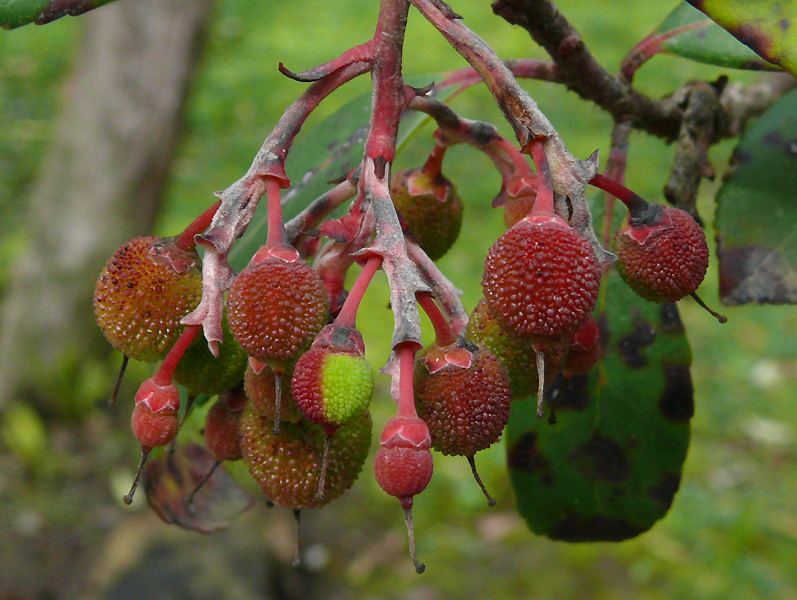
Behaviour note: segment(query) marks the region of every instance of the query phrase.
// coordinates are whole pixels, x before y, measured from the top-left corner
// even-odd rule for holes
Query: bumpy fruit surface
[[[623,280],[642,298],[655,302],[674,302],[696,291],[704,277],[708,266],[709,252],[704,231],[695,220],[683,210],[664,206],[657,223],[651,225],[635,226],[626,221],[614,236],[614,248],[618,258],[615,264]],[[672,225],[661,228],[661,223],[668,221]],[[641,227],[649,227],[640,237]]]
[[[172,383],[160,386],[152,377],[142,382],[135,396],[135,404],[131,419],[131,426],[134,434],[144,451],[148,451],[156,447],[162,446],[170,442],[176,437],[179,427],[178,413],[180,405],[179,389]]]
[[[507,369],[513,398],[519,399],[537,394],[538,380],[535,351],[528,339],[504,331],[490,312],[484,299],[480,299],[472,313],[467,328],[466,337],[491,351]],[[551,345],[544,350],[546,365],[546,385],[551,383],[558,372],[562,362],[565,348],[561,345]]]
[[[152,363],[164,357],[185,328],[179,321],[198,305],[202,294],[202,282],[199,255],[181,250],[171,240],[152,237],[137,237],[118,249],[102,270],[95,287],[94,308],[98,324],[113,347],[130,358]]]
[[[488,447],[498,440],[509,418],[511,398],[509,378],[502,364],[492,352],[473,345],[471,364],[467,369],[450,364],[432,373],[428,370],[422,352],[417,361],[414,381],[416,406],[419,415],[428,425],[434,449],[448,455],[472,456],[477,452]]]
[[[600,280],[600,270],[590,243],[560,218],[551,216],[538,218],[527,217],[505,232],[489,250],[485,263],[482,287],[489,309],[504,329],[520,336],[549,339],[568,335],[586,319],[594,307],[597,297]]]
[[[298,358],[311,344],[313,339],[328,321],[328,300],[325,288],[318,274],[302,260],[290,262],[271,257],[248,266],[232,281],[227,302],[229,326],[236,339],[248,354],[262,361],[289,361]]]
[[[264,418],[248,403],[240,422],[241,444],[243,459],[251,474],[267,497],[277,505],[296,509],[317,508],[342,495],[353,483],[361,471],[369,450],[372,424],[370,414],[366,413],[348,425],[341,427],[331,439],[325,482],[325,496],[319,499],[316,494],[322,458],[327,437],[322,428],[305,420],[298,423],[282,422],[279,435],[273,435],[271,419]]]
[[[252,409],[265,419],[271,421],[275,419],[276,399],[275,374],[272,369],[266,366],[257,375],[250,366],[244,374],[244,388]],[[290,383],[291,371],[282,377],[280,410],[280,420],[297,423],[304,417],[293,399]]]
[[[356,354],[334,351],[326,346],[314,346],[300,358],[296,365],[291,384],[294,401],[307,419],[323,427],[330,433],[339,426],[352,421],[366,411],[370,403],[374,387],[373,371],[365,358]]]
[[[431,259],[436,260],[442,257],[454,244],[461,228],[463,205],[458,193],[449,180],[442,176],[433,180],[419,169],[398,171],[391,177],[390,190],[393,201],[412,236]]]
[[[242,458],[239,429],[240,420],[245,404],[240,400],[245,399],[244,392],[240,389],[222,395],[213,405],[208,412],[204,433],[207,446],[218,461],[236,461]]]
[[[430,450],[431,440],[428,428],[424,421],[417,417],[396,417],[387,421],[380,438],[380,448],[375,455],[374,472],[377,483],[387,494],[398,498],[405,508],[412,507],[413,497],[423,491],[427,486],[433,474],[433,458]]]
[[[174,379],[177,383],[186,387],[189,394],[195,396],[202,393],[212,396],[219,394],[233,387],[242,381],[245,372],[248,364],[248,356],[235,339],[229,330],[226,318],[222,322],[224,338],[223,343],[219,344],[219,355],[217,359],[210,351],[203,335],[198,335],[183,355],[174,372]]]

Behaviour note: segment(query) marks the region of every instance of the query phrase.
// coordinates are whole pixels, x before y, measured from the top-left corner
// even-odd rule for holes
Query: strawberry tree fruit
[[[242,381],[248,362],[248,356],[230,332],[226,317],[221,322],[225,341],[219,345],[219,357],[213,357],[203,336],[197,336],[185,352],[175,368],[174,377],[175,382],[186,387],[189,396],[196,396],[203,393],[209,396],[214,396],[232,388]]]
[[[645,299],[657,303],[674,302],[695,292],[705,276],[709,260],[709,252],[704,231],[694,219],[685,211],[672,207],[654,204],[649,204],[644,212],[636,214],[632,211],[614,237],[614,249],[617,255],[616,266],[622,278],[632,290]]]
[[[566,377],[588,373],[597,362],[599,358],[601,349],[600,332],[598,324],[594,317],[590,317],[572,336],[567,351],[567,355],[562,368],[562,373]]]
[[[217,461],[236,461],[242,458],[240,442],[239,424],[246,402],[246,397],[242,389],[234,389],[220,395],[207,414],[204,434],[207,446]]]
[[[365,413],[351,423],[341,427],[331,439],[323,496],[317,496],[318,479],[327,436],[321,427],[303,419],[297,423],[282,421],[279,435],[274,434],[271,421],[253,408],[251,400],[244,410],[240,424],[241,446],[244,462],[265,495],[277,505],[294,509],[318,508],[338,497],[351,487],[361,471],[370,447],[372,421],[369,413]]]
[[[502,328],[516,335],[526,337],[534,341],[548,342],[569,335],[585,321],[594,307],[599,289],[600,272],[593,249],[589,242],[562,219],[554,215],[536,215],[532,214],[505,232],[489,249],[485,262],[482,284],[484,295],[489,309]]]
[[[390,186],[391,197],[409,233],[432,260],[436,260],[445,255],[455,242],[461,229],[463,205],[459,195],[452,183],[441,174],[437,177],[431,177],[421,169],[398,171],[391,177]]]
[[[277,408],[276,399],[276,375],[270,367],[265,366],[257,373],[250,365],[244,375],[244,387],[251,409],[255,411],[262,417],[273,421],[276,417]],[[292,397],[291,386],[282,386],[279,412],[279,420],[297,423],[304,417]],[[288,376],[293,370],[288,370]]]
[[[272,366],[283,365],[296,359],[309,348],[313,340],[328,320],[328,300],[326,290],[318,274],[307,263],[300,259],[290,262],[270,256],[258,262],[250,263],[232,282],[227,300],[228,318],[230,329],[238,342],[249,355]]]
[[[194,252],[188,252],[177,247],[173,240],[153,237],[137,237],[120,247],[103,268],[95,286],[94,307],[97,323],[112,346],[127,357],[147,362],[154,362],[164,357],[184,329],[180,320],[198,305],[202,295],[202,278],[199,256]]]
[[[179,389],[172,383],[165,385],[159,385],[151,378],[144,381],[140,387],[135,397],[135,404],[131,420],[131,424],[135,437],[140,443],[143,450],[149,451],[156,447],[164,446],[175,438],[179,429],[178,413],[180,405]]]

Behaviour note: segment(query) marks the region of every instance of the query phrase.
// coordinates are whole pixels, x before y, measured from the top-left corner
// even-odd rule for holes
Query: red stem
[[[188,225],[184,231],[175,238],[175,245],[182,250],[187,252],[191,252],[195,251],[196,247],[194,236],[202,233],[208,229],[216,213],[221,205],[220,199],[212,205],[197,217]]]
[[[433,299],[431,294],[427,292],[421,292],[416,295],[417,301],[429,318],[435,331],[436,341],[436,345],[442,348],[454,344],[457,338],[453,330],[445,318],[443,314]]]
[[[399,391],[398,404],[396,416],[418,418],[415,406],[413,377],[414,373],[415,355],[416,350],[414,344],[401,344],[396,349],[399,359]]]
[[[188,325],[184,331],[173,346],[152,379],[158,386],[165,386],[172,383],[174,371],[185,352],[190,345],[201,328],[201,325]]]
[[[421,170],[421,172],[431,179],[433,180],[442,176],[442,164],[447,148],[446,146],[436,143],[432,149],[429,156]]]
[[[266,184],[267,203],[268,217],[268,230],[266,246],[270,248],[275,248],[285,244],[285,236],[281,202],[280,186],[278,180],[273,177],[266,177]]]
[[[637,194],[624,186],[600,174],[596,174],[590,179],[588,183],[600,189],[613,195],[624,203],[630,211],[634,212],[645,208],[649,203]]]
[[[530,142],[531,153],[536,167],[538,188],[533,210],[534,214],[555,214],[554,207],[554,198],[552,186],[552,178],[547,158],[545,154],[543,139],[535,139]]]
[[[375,273],[381,266],[382,260],[381,256],[373,256],[368,259],[351,290],[338,316],[335,320],[335,324],[352,329],[356,329],[356,317],[362,299]]]

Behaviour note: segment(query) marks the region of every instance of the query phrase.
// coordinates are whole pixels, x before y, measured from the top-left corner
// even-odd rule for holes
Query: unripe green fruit
[[[368,361],[356,354],[336,351],[328,346],[314,346],[300,358],[296,365],[291,384],[294,400],[306,418],[312,422],[321,425],[329,433],[334,432],[336,428],[357,418],[367,410],[372,397],[374,386],[374,375]]]
[[[263,362],[282,363],[297,359],[311,344],[328,319],[328,300],[325,288],[317,272],[300,259],[290,263],[278,258],[270,257],[246,267],[232,282],[227,301],[229,326],[236,339],[249,355]]]
[[[369,413],[365,413],[353,422],[340,428],[330,439],[330,443],[323,498],[316,494],[322,458],[327,437],[322,428],[305,420],[298,423],[282,422],[279,435],[274,435],[272,430],[273,422],[254,411],[250,401],[245,409],[240,423],[241,445],[245,464],[265,495],[277,505],[295,509],[318,508],[343,494],[353,483],[361,471],[369,450],[372,421]]]
[[[638,225],[631,224],[628,218],[614,236],[614,248],[617,255],[616,266],[623,280],[641,297],[652,302],[674,302],[695,292],[704,278],[708,267],[709,255],[705,234],[697,222],[685,211],[663,205],[654,222]]]
[[[219,358],[214,357],[208,348],[207,342],[201,334],[197,336],[181,358],[174,372],[174,378],[175,382],[186,387],[189,395],[194,396],[203,393],[212,396],[219,394],[233,387],[241,382],[248,364],[248,356],[235,339],[230,330],[225,316],[222,321],[222,326],[224,341],[219,346]]]
[[[184,330],[181,319],[198,306],[202,293],[202,278],[198,254],[180,250],[172,240],[152,237],[137,237],[118,249],[102,270],[95,287],[94,308],[98,324],[113,347],[128,357],[147,362],[154,362],[163,358]]]
[[[433,180],[419,169],[396,172],[391,178],[390,191],[394,203],[409,232],[431,260],[438,260],[454,245],[461,229],[463,204],[451,181],[442,176]]]

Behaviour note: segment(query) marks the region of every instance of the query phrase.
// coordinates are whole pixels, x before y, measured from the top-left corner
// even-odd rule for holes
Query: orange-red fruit
[[[237,406],[234,402],[231,407],[226,395],[222,395],[213,405],[208,412],[204,433],[207,446],[218,461],[235,461],[242,458],[240,443],[239,424],[244,405]],[[233,394],[243,395],[242,391],[236,390]]]
[[[683,210],[664,206],[658,223],[669,218],[672,227],[642,226],[652,228],[648,236],[640,244],[639,227],[632,226],[627,220],[614,236],[614,248],[618,258],[616,265],[623,280],[642,298],[655,302],[674,302],[696,291],[704,277],[708,266],[709,252],[704,231],[690,215]]]
[[[450,364],[430,374],[421,353],[416,363],[415,378],[415,397],[418,414],[429,427],[433,448],[447,455],[473,456],[477,452],[488,447],[498,440],[509,418],[511,398],[510,382],[506,370],[493,353],[474,345],[470,367],[464,368]]]
[[[302,260],[287,262],[278,258],[271,257],[246,267],[232,282],[227,300],[228,322],[233,335],[248,354],[264,362],[282,362],[296,359],[311,345],[312,341],[328,320],[328,300],[325,288],[318,274]]]
[[[558,217],[538,217],[530,216],[522,220],[502,235],[489,250],[486,258],[482,283],[484,295],[490,310],[503,328],[515,334],[533,339],[559,337],[567,335],[577,328],[587,317],[594,307],[600,282],[600,272],[592,246],[587,240]]]
[[[184,329],[179,321],[199,304],[202,292],[202,279],[198,254],[181,251],[172,240],[153,237],[137,237],[120,247],[104,267],[96,283],[94,298],[94,308],[98,324],[113,347],[132,359],[154,362],[164,357]]]
[[[430,449],[431,440],[428,428],[424,421],[417,417],[395,417],[386,423],[380,438],[381,447],[375,455],[374,472],[376,481],[386,493],[399,499],[404,508],[412,507],[413,496],[421,492],[427,487],[433,472],[433,461]]]
[[[370,448],[371,427],[372,423],[370,414],[366,413],[352,423],[340,427],[331,439],[325,482],[325,495],[321,499],[316,494],[325,444],[327,437],[321,427],[304,420],[298,423],[282,422],[279,435],[275,436],[272,430],[274,422],[253,410],[251,401],[246,407],[240,422],[241,447],[245,464],[265,495],[277,505],[295,509],[318,508],[341,495],[352,486],[362,468]]]

